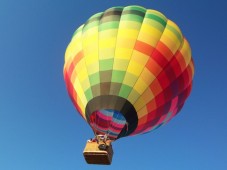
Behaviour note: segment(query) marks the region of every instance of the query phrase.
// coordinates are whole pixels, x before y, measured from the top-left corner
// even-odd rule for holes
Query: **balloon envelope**
[[[128,6],[126,7],[114,7],[100,13],[95,14],[76,30],[68,47],[65,54],[64,77],[66,83],[67,89],[73,103],[78,111],[91,127],[96,134],[107,134],[111,139],[115,139],[126,136],[139,134],[148,132],[157,128],[171,120],[181,109],[190,93],[192,85],[192,81],[194,73],[194,67],[189,44],[176,24],[157,11],[148,9],[138,6]]]

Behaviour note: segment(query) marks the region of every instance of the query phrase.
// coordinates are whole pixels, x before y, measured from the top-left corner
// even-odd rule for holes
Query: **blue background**
[[[216,1],[180,0],[79,0],[52,1],[48,0],[22,0],[18,1],[8,0],[0,0],[0,7],[0,170],[37,170],[116,169],[123,170],[127,169],[158,170],[227,170],[227,109],[226,105],[227,87],[227,58],[226,54],[227,44],[227,2],[223,0]],[[191,45],[195,64],[195,73],[193,89],[191,94],[180,114],[173,119],[170,123],[148,134],[127,138],[123,138],[113,144],[114,150],[114,156],[112,166],[87,165],[82,155],[86,140],[93,136],[92,131],[82,118],[76,112],[68,96],[63,78],[64,53],[67,46],[75,29],[83,23],[93,14],[114,6],[135,4],[160,11],[170,19],[176,22],[179,26]]]

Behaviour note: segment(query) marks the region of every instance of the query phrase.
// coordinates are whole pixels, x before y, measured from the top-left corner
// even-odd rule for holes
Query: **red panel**
[[[135,48],[134,49],[146,55],[150,56],[150,55],[154,49],[152,46],[144,42],[137,40],[135,46]]]

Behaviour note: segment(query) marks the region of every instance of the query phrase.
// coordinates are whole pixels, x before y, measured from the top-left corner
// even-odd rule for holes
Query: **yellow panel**
[[[80,113],[82,117],[86,120],[85,111],[85,106],[87,105],[83,105],[82,100],[81,102],[80,98],[77,98],[77,103],[79,106],[82,112],[83,113]]]
[[[84,69],[86,67],[85,62],[85,58],[83,58],[85,57],[81,58],[79,62],[76,63],[75,68],[78,74],[80,71],[80,70]]]
[[[150,88],[146,88],[146,89],[140,97],[142,98],[145,103],[147,103],[151,101],[154,97],[154,95],[152,91],[151,92]]]
[[[99,58],[98,42],[99,38],[98,25],[96,26],[88,29],[84,32],[83,33],[83,40],[82,38],[83,46],[83,50],[85,58],[83,62],[85,62],[77,69],[78,71],[78,77],[79,79],[82,83],[82,87],[84,91],[88,89],[90,87],[89,76],[87,76],[93,73],[93,72],[97,72],[99,68],[99,62],[98,64]],[[94,64],[95,63],[97,64]]]
[[[98,55],[98,46],[95,45],[97,44],[90,44],[85,46],[85,44],[83,44],[83,50],[84,56],[94,55],[92,56],[97,55]]]
[[[146,19],[141,27],[141,31],[146,33],[150,35],[157,35],[155,36],[160,37],[161,36],[164,29],[164,28],[163,26],[163,30],[160,30],[153,26],[154,25],[150,23],[154,22],[156,21],[151,20],[153,21],[149,21],[149,23],[146,23],[147,20]]]
[[[80,41],[80,39],[76,39],[75,41],[70,41],[72,42],[68,45],[65,55],[65,61],[66,61],[73,58],[75,55],[76,54],[80,51],[81,51],[82,47],[82,45]]]
[[[79,71],[78,72],[78,77],[81,82],[85,80],[87,78],[88,78],[87,70],[86,67],[84,68]]]
[[[116,58],[125,59],[129,60],[131,58],[132,50],[133,49],[130,49],[118,47],[115,51],[115,56]]]
[[[72,59],[73,61],[75,57],[82,49],[81,36],[81,32],[78,32],[74,38],[70,43],[67,48],[65,55],[65,62],[70,64],[67,65],[70,65],[72,61]]]
[[[189,45],[187,41],[184,39],[183,43],[181,47],[181,49],[179,49],[179,50],[181,54],[182,55],[178,55],[177,54],[176,59],[178,62],[180,66],[182,71],[185,69],[191,60],[191,50]]]
[[[98,35],[98,25],[94,27],[91,27],[84,32],[83,31],[83,35],[89,37],[95,35],[93,34]]]
[[[146,88],[144,92],[143,91],[142,95],[140,94],[139,96],[132,104],[137,106],[138,109],[141,109],[143,107],[154,98],[154,94],[152,92],[149,88]],[[144,103],[141,103],[142,100]]]
[[[77,63],[75,70],[76,68],[77,76],[81,82],[85,79],[88,78],[87,67],[86,69],[85,60],[83,57],[79,63]]]
[[[144,69],[140,76],[144,81],[146,84],[150,85],[152,82],[156,77],[146,68],[144,68]]]
[[[99,60],[98,55],[93,54],[89,55],[86,55],[85,61],[86,59],[86,65],[91,65],[89,64],[97,63]]]
[[[85,30],[84,32],[84,29],[82,33],[84,38],[85,36],[86,38],[91,37],[98,34],[98,26],[93,26],[95,27],[90,27],[90,28]]]
[[[128,38],[131,39],[129,38],[136,39],[137,38],[139,31],[139,30],[130,29],[126,29],[120,28],[118,32],[118,37],[121,38]]]
[[[132,103],[132,104],[136,102],[136,101],[140,96],[140,95],[137,91],[133,90],[132,90],[129,95],[127,99]]]
[[[77,77],[75,81],[73,84],[74,89],[76,89],[78,97],[79,97],[81,101],[81,105],[84,106],[86,106],[87,102],[87,100],[82,87],[81,86],[80,82]]]
[[[84,106],[82,105],[81,107],[82,115],[85,119],[86,121],[85,111],[86,105]],[[78,105],[81,105],[79,104],[83,102],[80,100],[78,100]]]
[[[132,88],[134,89],[140,94],[142,94],[148,86],[141,78],[139,78],[136,83],[134,87]]]
[[[129,65],[127,69],[127,73],[128,72],[136,76],[137,78],[139,76],[142,71],[144,67],[143,65],[138,64],[138,63],[133,61],[132,59],[129,63]]]
[[[117,38],[117,33],[118,33],[117,29],[113,29],[109,30],[101,31],[99,35],[99,59],[109,59],[113,58],[115,54],[115,50]]]
[[[69,44],[67,47],[65,54],[65,62],[66,62],[70,59],[71,59],[74,53],[74,48],[75,44],[74,46],[75,42],[74,41],[74,45],[72,42],[70,43]]]
[[[189,44],[187,40],[185,39],[184,38],[182,49],[181,47],[180,51],[182,54],[185,60],[186,64],[187,66],[191,60],[191,49]]]
[[[77,72],[78,75],[80,71],[86,67],[85,62],[84,60],[86,59],[82,58],[78,63],[76,63],[75,69]]]
[[[77,76],[77,72],[75,68],[72,72],[70,80],[72,81],[70,82],[74,82],[75,81]]]
[[[145,33],[140,34],[139,38],[138,36],[138,40],[139,40],[148,44],[153,47],[157,47],[156,46],[160,39],[160,37],[156,35],[148,35],[150,34],[143,32]]]
[[[67,59],[69,60],[65,61],[64,67],[64,71],[68,71],[69,68],[72,62],[71,59]]]
[[[178,41],[182,40],[181,39],[179,40],[177,36],[175,35],[177,34],[173,34],[175,33],[170,30],[171,29],[166,28],[164,32],[166,32],[164,34],[171,39]],[[180,32],[179,33],[181,36]]]
[[[78,94],[79,101],[81,102],[78,102],[78,104],[82,110],[84,109],[87,104],[87,101],[85,96],[79,96]]]
[[[91,28],[87,30],[84,32],[83,33],[83,38],[82,40],[83,44],[83,48],[84,54],[86,57],[86,61],[87,63],[87,59],[88,55],[90,57],[98,58],[98,34],[99,36],[98,32],[98,28],[97,26],[92,28]]]
[[[162,32],[164,29],[165,28],[162,24],[155,20],[147,18],[145,18],[143,22],[143,24],[150,25],[151,27],[155,27]]]
[[[121,68],[117,70],[123,70],[122,68],[126,66],[127,65],[126,62],[125,62],[119,66],[116,64],[115,63],[117,61],[116,58],[125,59],[129,61],[131,57],[133,49],[135,45],[136,40],[138,36],[138,35],[141,25],[142,24],[134,21],[121,21],[119,27],[117,36],[117,40],[115,53],[114,65],[114,69],[117,68]],[[131,29],[128,29],[129,28]]]
[[[85,47],[84,45],[83,50],[84,54],[86,57],[87,59],[87,56],[90,56],[93,55],[91,56],[97,58],[98,56],[98,51],[99,53],[97,44],[91,44]]]
[[[166,45],[173,54],[177,51],[180,46],[181,42],[176,38],[178,37],[172,38],[166,33],[164,34],[163,34],[160,40],[162,43]],[[160,52],[162,52],[161,50]]]
[[[116,37],[118,32],[118,29],[110,29],[103,31],[99,32],[99,36],[102,37],[108,38],[109,37]]]
[[[86,91],[89,87],[90,89],[90,83],[88,78],[84,79],[81,83],[81,85],[84,91]]]
[[[163,33],[163,34],[160,39],[160,41],[164,43],[172,52],[174,54],[178,49],[180,45],[182,40],[179,40],[178,38],[170,29],[166,28]],[[172,22],[169,20],[168,19],[167,25],[169,25],[173,26],[173,22]],[[182,38],[181,32],[178,33],[181,35]],[[173,27],[176,29],[177,29],[177,27]],[[162,52],[161,50],[160,52]],[[167,59],[169,59],[168,57]]]
[[[92,52],[89,50],[96,50],[97,52],[98,48],[97,50],[98,46],[98,39],[97,38],[99,37],[94,37],[93,40],[92,38],[90,42],[86,42],[84,39],[83,45],[83,49],[86,51],[87,51],[88,54]]]
[[[103,48],[99,49],[99,59],[101,60],[106,59],[110,59],[114,57],[115,49],[116,48],[104,48],[102,49]]]
[[[100,49],[105,48],[115,48],[116,44],[116,37],[112,37],[110,38],[103,38],[99,40],[99,47]]]
[[[135,45],[135,39],[127,38],[118,38],[117,45],[119,47],[123,48],[127,48],[133,50],[133,49]]]
[[[95,43],[96,41],[97,43],[98,38],[98,34],[96,34],[98,33],[94,34],[91,36],[83,36],[83,47],[86,48],[87,46],[91,46],[90,45]]]
[[[141,65],[145,66],[147,62],[150,57],[138,51],[134,50],[131,58],[131,61],[133,61]]]
[[[138,37],[138,41],[139,40],[148,44],[152,46],[153,47],[155,47],[158,41],[159,41],[162,34],[162,32],[161,32],[155,28],[154,27],[150,27],[148,30],[148,27],[146,31],[145,29],[141,30],[141,31]],[[144,25],[143,27],[145,27]]]
[[[126,29],[131,28],[129,29],[140,30],[141,24],[141,23],[133,21],[126,20],[128,21],[121,21],[120,24],[120,29],[124,29],[124,28]]]
[[[148,108],[144,107],[137,112],[138,118],[139,119],[148,114],[147,109]]]
[[[181,36],[182,39],[182,34],[180,29],[177,24],[176,25],[173,21],[169,20],[168,20],[167,24],[173,27],[174,27],[174,28]]]
[[[99,62],[98,62],[91,64],[87,65],[87,70],[89,74],[89,75],[99,72]]]
[[[133,87],[133,86],[137,79],[137,77],[132,74],[128,73],[126,73],[123,81],[123,84]]]
[[[129,60],[120,59],[118,58],[114,58],[113,70],[117,70],[126,71],[127,68],[129,63]]]
[[[139,98],[133,105],[136,111],[138,112],[145,104],[142,98]]]

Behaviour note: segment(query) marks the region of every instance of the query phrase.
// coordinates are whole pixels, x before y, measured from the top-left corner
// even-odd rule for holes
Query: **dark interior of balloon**
[[[132,104],[126,99],[119,96],[109,95],[101,95],[103,96],[98,96],[90,100],[87,105],[85,111],[86,109],[86,117],[89,124],[92,128],[95,134],[95,135],[100,134],[107,135],[110,139],[114,140],[127,136],[132,133],[135,129],[137,125],[138,121],[138,119],[136,111]]]

